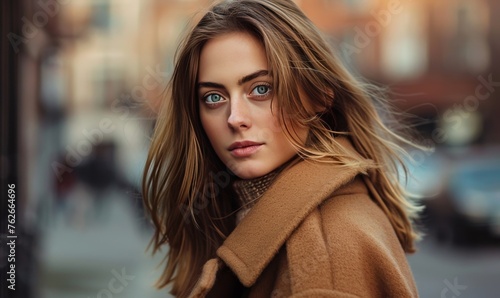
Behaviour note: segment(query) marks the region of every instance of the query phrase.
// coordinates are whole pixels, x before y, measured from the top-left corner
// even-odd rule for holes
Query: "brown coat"
[[[199,279],[189,297],[232,297],[241,292],[242,286],[248,287],[244,296],[257,297],[418,297],[417,290],[403,250],[392,227],[385,214],[371,199],[360,173],[363,169],[340,169],[336,165],[307,161],[303,161],[282,173],[216,252],[218,257],[206,262]]]

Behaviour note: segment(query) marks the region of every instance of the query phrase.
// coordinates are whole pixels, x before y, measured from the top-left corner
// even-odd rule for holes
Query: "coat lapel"
[[[344,167],[330,163],[318,162],[306,160],[295,165],[281,174],[263,196],[229,236],[217,251],[217,255],[229,266],[238,277],[242,284],[248,287],[253,285],[262,272],[292,233],[308,214],[326,199],[330,197],[335,190],[351,181],[355,176],[366,171],[366,167]],[[347,141],[343,140],[341,144],[348,148],[352,148]]]

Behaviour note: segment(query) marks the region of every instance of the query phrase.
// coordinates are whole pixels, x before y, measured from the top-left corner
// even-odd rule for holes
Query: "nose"
[[[251,118],[249,112],[249,110],[244,98],[238,97],[240,98],[235,98],[230,101],[230,114],[228,118],[228,126],[231,128],[236,130],[247,129],[251,127]]]

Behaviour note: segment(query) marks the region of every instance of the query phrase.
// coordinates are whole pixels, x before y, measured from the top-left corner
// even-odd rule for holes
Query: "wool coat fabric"
[[[199,278],[189,297],[241,297],[262,297],[418,297],[416,286],[404,252],[391,224],[385,214],[374,202],[362,176],[363,168],[347,168],[332,164],[309,161],[302,161],[281,173],[257,203],[236,227],[217,251],[217,257],[206,262]]]

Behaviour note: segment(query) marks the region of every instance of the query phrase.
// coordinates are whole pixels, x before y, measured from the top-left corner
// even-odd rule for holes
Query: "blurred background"
[[[73,297],[169,297],[166,289],[158,291],[152,288],[161,271],[157,267],[165,251],[152,258],[146,251],[152,232],[141,207],[140,185],[142,170],[161,95],[172,69],[172,59],[180,37],[191,17],[212,1],[204,0],[9,0],[1,2],[1,196],[1,297],[46,298]],[[427,235],[418,245],[418,253],[409,257],[421,297],[498,297],[500,276],[500,20],[500,0],[295,0],[325,34],[338,55],[355,75],[390,88],[391,102],[399,109],[417,116],[418,120],[411,124],[422,134],[418,141],[432,151],[412,149],[408,164],[412,177],[407,184],[409,190],[419,195],[427,208],[419,224]],[[7,266],[7,184],[16,183],[16,291],[7,290],[6,278]]]

